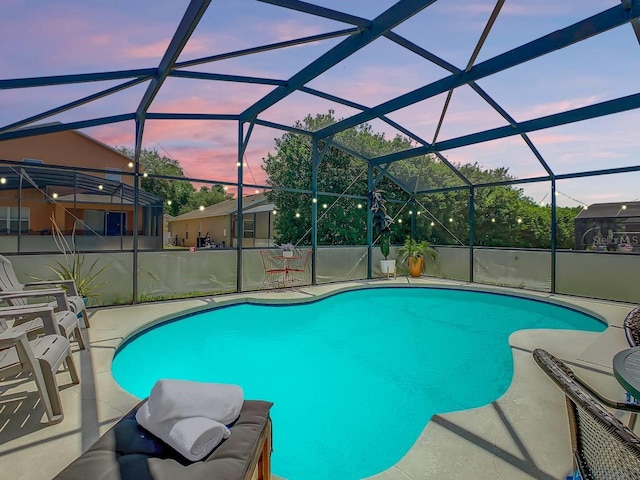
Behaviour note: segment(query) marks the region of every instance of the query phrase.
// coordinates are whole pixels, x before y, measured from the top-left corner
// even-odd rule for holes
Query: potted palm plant
[[[389,259],[390,249],[391,227],[394,221],[387,213],[386,206],[386,202],[383,196],[383,190],[375,189],[368,193],[371,206],[373,228],[375,233],[379,234],[381,251],[384,259],[380,261],[380,266],[382,274],[395,274],[395,259]]]
[[[409,267],[410,273],[412,277],[420,277],[425,268],[426,264],[423,258],[428,257],[435,261],[438,252],[425,241],[418,241],[415,239],[408,236],[405,241],[404,245],[398,249],[398,253],[401,263],[406,261]]]

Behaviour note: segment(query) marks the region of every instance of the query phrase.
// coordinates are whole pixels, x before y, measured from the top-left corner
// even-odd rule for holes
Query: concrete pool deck
[[[79,351],[75,343],[72,347],[81,378],[80,385],[72,385],[67,372],[57,374],[66,419],[58,425],[47,425],[33,382],[23,375],[0,386],[0,462],[2,474],[14,480],[47,480],[53,477],[87,448],[140,400],[121,389],[111,376],[111,362],[117,346],[134,332],[167,317],[188,311],[248,299],[271,302],[300,301],[363,285],[415,285],[451,287],[525,295],[571,305],[597,314],[608,322],[609,326],[603,333],[556,330],[531,330],[515,332],[509,339],[514,360],[514,377],[507,393],[485,407],[433,416],[413,447],[396,465],[371,478],[376,480],[407,479],[561,479],[571,471],[571,457],[567,417],[563,394],[538,367],[532,357],[532,349],[540,347],[565,360],[583,377],[606,396],[622,401],[625,393],[612,375],[612,360],[615,353],[628,347],[622,328],[624,318],[634,305],[512,289],[474,285],[463,282],[400,277],[396,280],[360,281],[303,288],[285,292],[254,292],[185,300],[95,309],[91,313],[91,328],[83,331],[90,344],[89,350]],[[619,417],[626,423],[626,415],[618,413]]]

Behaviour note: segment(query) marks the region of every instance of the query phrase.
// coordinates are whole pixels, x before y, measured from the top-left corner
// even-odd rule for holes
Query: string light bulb
[[[402,223],[402,219],[398,219],[398,223],[401,224]]]
[[[621,210],[626,210],[627,208],[626,204],[623,204],[621,208],[623,209]]]
[[[148,173],[146,172],[144,172],[143,175],[144,178],[147,178],[148,177]]]
[[[135,167],[134,166],[134,163],[131,161],[128,162],[128,167],[131,168]]]
[[[58,193],[54,192],[52,195],[52,197],[53,199],[57,199],[58,197]]]
[[[277,213],[277,210],[274,209],[272,212],[273,215],[277,215],[278,211]]]
[[[325,202],[322,206],[323,210],[324,209],[328,208],[328,206]]]
[[[167,205],[171,206],[172,205],[172,201],[171,200],[167,200]]]
[[[449,220],[450,224],[451,223],[453,222],[453,218],[450,217]]]
[[[522,223],[522,219],[521,218],[517,218],[517,223],[520,224]]]
[[[312,201],[312,203],[317,203],[317,199],[315,198],[313,198]]]
[[[295,216],[296,218],[300,218],[301,214],[300,216],[300,213],[296,212]]]
[[[435,226],[435,224],[432,220],[432,222],[430,222],[430,226],[433,226],[431,227]]]
[[[99,184],[101,185],[98,185],[98,189],[101,190],[103,190],[104,186],[103,188],[103,185]]]
[[[1,177],[3,178],[0,178],[0,184],[5,184],[7,183],[7,179],[5,177]]]
[[[495,217],[494,219],[493,217],[491,220],[492,223],[495,223],[496,221]]]
[[[411,210],[409,210],[408,214],[411,215],[413,214],[413,211]]]
[[[200,205],[199,208],[200,211],[203,211],[205,209],[204,205]]]
[[[358,209],[361,209],[362,208],[362,204],[360,203],[358,203],[357,206]]]

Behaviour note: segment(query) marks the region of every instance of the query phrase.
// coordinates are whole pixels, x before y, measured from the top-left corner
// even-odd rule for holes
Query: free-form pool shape
[[[607,325],[581,312],[544,302],[503,295],[456,290],[420,288],[375,288],[342,293],[311,303],[281,306],[242,304],[208,310],[155,326],[130,339],[118,350],[113,362],[113,375],[123,388],[141,398],[148,396],[154,383],[162,377],[237,384],[243,387],[246,398],[274,401],[272,412],[274,434],[273,473],[291,480],[359,479],[382,471],[397,463],[411,447],[433,415],[485,405],[501,397],[512,380],[513,364],[507,337],[516,330],[541,328],[603,331]]]

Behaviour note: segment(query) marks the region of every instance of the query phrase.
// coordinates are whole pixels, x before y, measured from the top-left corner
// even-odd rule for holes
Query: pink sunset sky
[[[3,0],[0,30],[15,42],[0,42],[0,80],[5,79],[156,67],[189,3],[185,1],[113,0],[108,2]],[[624,26],[477,82],[495,100],[518,122],[636,93],[640,76],[639,46],[630,24]],[[251,0],[223,0],[212,2],[177,61],[214,55],[344,29],[350,25]],[[446,71],[382,37],[309,82],[306,86],[371,107],[448,76]],[[554,172],[560,174],[637,165],[640,142],[637,132],[640,114],[635,111],[531,133],[530,138]],[[238,141],[238,124],[231,121],[187,121],[147,120],[143,144],[179,161],[189,177],[214,181],[236,181]],[[464,69],[495,5],[492,1],[439,1],[392,30],[457,67]],[[619,0],[586,0],[578,3],[543,0],[509,0],[503,7],[478,56],[475,64],[619,4]],[[148,112],[238,114],[273,90],[274,86],[168,77]],[[343,37],[329,40],[199,65],[187,70],[286,80],[341,41]],[[0,124],[6,125],[121,83],[111,81],[63,86],[0,90]],[[453,163],[477,163],[486,168],[509,167],[510,174],[523,179],[545,174],[543,168],[521,138],[514,137],[442,152]],[[638,200],[639,173],[558,181],[560,206]],[[443,140],[506,125],[506,121],[470,88],[464,85],[454,91],[437,140]],[[290,126],[307,115],[334,110],[337,117],[349,117],[359,111],[297,91],[259,115],[261,119]],[[41,121],[67,122],[134,112],[148,84],[145,83]],[[445,102],[445,93],[389,114],[391,119],[431,143]],[[253,131],[246,153],[245,184],[265,184],[262,159],[274,148],[274,140],[285,132],[258,126]],[[372,19],[396,2],[388,0],[317,0],[317,5]],[[133,121],[83,130],[88,134],[111,146],[133,146],[135,130]],[[525,192],[537,201],[549,200],[549,183],[523,185]],[[381,121],[371,121],[372,127],[391,138],[398,132]]]

